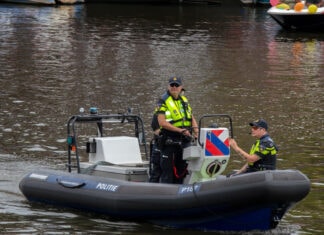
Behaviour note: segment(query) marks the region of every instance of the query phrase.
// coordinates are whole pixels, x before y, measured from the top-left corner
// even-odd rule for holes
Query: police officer
[[[253,172],[257,171],[268,170],[276,170],[276,157],[278,150],[274,142],[269,135],[267,131],[268,129],[268,125],[264,119],[260,119],[253,122],[248,123],[251,127],[251,135],[257,139],[251,149],[249,153],[246,152],[239,147],[234,139],[230,139],[230,145],[242,158],[246,160],[247,163],[237,172],[231,175],[231,176],[243,173]]]
[[[153,131],[153,137],[150,144],[150,159],[149,178],[149,182],[158,183],[160,179],[161,172],[160,161],[161,152],[158,146],[158,141],[160,134],[160,127],[158,122],[156,110],[155,111],[153,115],[151,123],[151,127]]]
[[[160,128],[157,117],[157,112],[160,105],[163,105],[160,103],[158,103],[158,107],[154,110],[154,113],[151,122],[151,127],[153,131],[153,137],[150,143],[150,159],[149,178],[149,182],[153,182],[156,183],[160,181],[160,177],[162,170],[160,164],[160,160],[161,152],[158,146],[158,142],[160,134]],[[183,88],[182,87],[180,94],[180,96],[184,96],[185,89]],[[162,95],[163,98],[166,94],[166,93]],[[159,102],[163,101],[164,100],[160,99]]]
[[[187,163],[182,159],[183,147],[189,144],[193,137],[198,138],[198,130],[197,123],[192,114],[192,110],[186,97],[181,95],[182,88],[182,79],[178,77],[170,77],[168,84],[168,89],[159,102],[159,107],[157,113],[158,117],[158,121],[161,131],[160,143],[161,157],[160,163],[162,172],[161,173],[160,181],[163,183],[170,183],[181,184],[187,172]]]

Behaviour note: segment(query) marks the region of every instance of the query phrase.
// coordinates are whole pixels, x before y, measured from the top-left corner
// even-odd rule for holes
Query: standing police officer
[[[164,94],[159,102],[160,105],[157,112],[159,125],[161,129],[161,134],[159,147],[161,151],[161,156],[160,165],[162,170],[160,180],[163,183],[172,183],[179,184],[183,183],[183,180],[187,173],[187,163],[182,159],[183,147],[189,144],[192,139],[192,133],[196,139],[198,136],[198,130],[197,123],[192,114],[192,110],[185,96],[181,96],[182,86],[182,80],[178,77],[171,77],[169,80],[168,91]]]

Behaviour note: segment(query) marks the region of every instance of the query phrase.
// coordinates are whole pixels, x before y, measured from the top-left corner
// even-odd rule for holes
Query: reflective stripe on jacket
[[[191,126],[192,114],[192,110],[190,106],[186,97],[182,96],[179,97],[179,99],[175,100],[173,98],[170,94],[164,101],[162,105],[161,106],[160,105],[159,112],[163,112],[165,113],[166,121],[167,121],[174,126],[179,127],[189,127]]]
[[[261,139],[256,141],[256,143],[251,147],[250,154],[255,154],[259,156],[261,158],[257,161],[252,163],[249,163],[249,167],[251,171],[265,170],[269,169],[270,170],[274,170],[276,167],[276,155],[278,150],[276,146],[273,141],[267,133],[265,136],[261,137]]]

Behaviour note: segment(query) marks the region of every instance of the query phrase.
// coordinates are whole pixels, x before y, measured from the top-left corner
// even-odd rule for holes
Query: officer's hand
[[[238,146],[235,140],[234,139],[230,139],[229,142],[231,147],[235,149],[238,147]]]
[[[190,131],[186,129],[182,129],[182,132],[181,133],[185,136],[191,136]]]
[[[193,135],[195,139],[198,139],[199,134],[197,133],[199,132],[194,132]]]

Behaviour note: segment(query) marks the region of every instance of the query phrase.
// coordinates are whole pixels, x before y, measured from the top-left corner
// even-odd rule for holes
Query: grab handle
[[[84,186],[85,185],[87,184],[84,182],[80,182],[72,181],[61,179],[57,179],[58,184],[64,187],[69,188],[80,188]]]

